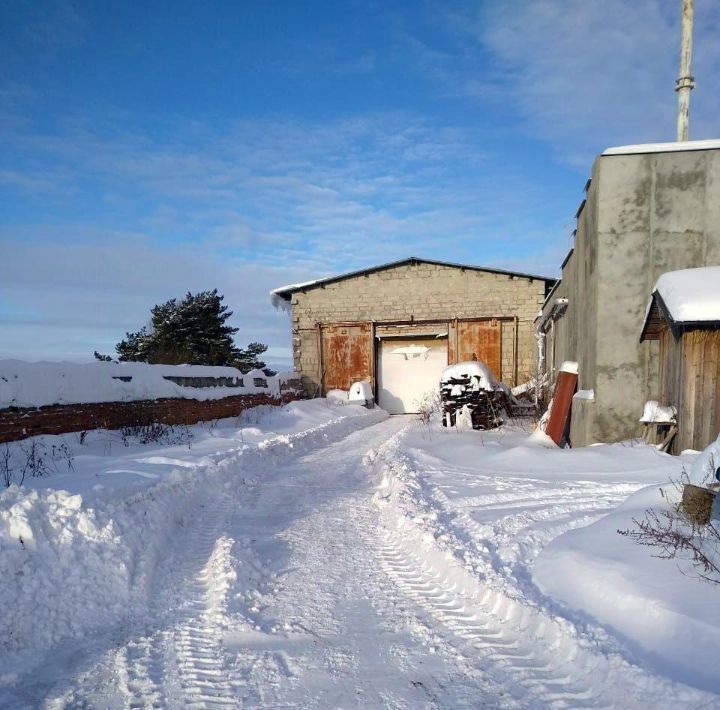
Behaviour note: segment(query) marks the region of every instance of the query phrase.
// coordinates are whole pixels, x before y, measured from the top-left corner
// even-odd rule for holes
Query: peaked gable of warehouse
[[[274,303],[279,299],[289,301],[293,293],[300,291],[304,292],[313,289],[323,287],[330,284],[382,271],[410,265],[428,264],[450,268],[455,268],[462,271],[476,271],[508,276],[510,278],[519,278],[534,281],[541,281],[545,283],[546,293],[555,285],[556,279],[538,275],[489,267],[485,267],[412,257],[404,259],[320,279],[283,286],[273,290],[271,294]]]

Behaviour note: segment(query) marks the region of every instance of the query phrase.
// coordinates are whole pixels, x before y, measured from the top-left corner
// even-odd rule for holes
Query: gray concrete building
[[[497,377],[511,386],[530,377],[535,372],[535,342],[533,322],[554,279],[510,271],[413,258],[299,285],[276,289],[274,299],[280,299],[291,311],[294,363],[308,396],[322,395],[335,388],[347,390],[354,381],[369,380],[379,404],[392,413],[415,412],[427,392],[437,392],[441,370],[449,364],[475,358],[488,364]]]
[[[561,279],[547,296],[535,325],[540,337],[540,369],[553,376],[563,360],[574,360],[579,364],[579,394],[574,398],[570,437],[574,446],[600,441],[617,441],[637,435],[644,402],[659,397],[658,342],[640,342],[640,334],[653,285],[662,273],[685,268],[720,264],[720,141],[693,142],[634,146],[609,149],[595,160],[591,178],[585,186],[586,196],[578,210],[574,247],[563,263]]]

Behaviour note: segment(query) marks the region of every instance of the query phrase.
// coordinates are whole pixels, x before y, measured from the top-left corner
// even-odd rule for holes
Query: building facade
[[[564,360],[578,361],[580,395],[573,400],[571,440],[574,445],[623,440],[637,435],[644,401],[660,398],[659,346],[657,341],[641,344],[639,337],[652,289],[660,274],[679,269],[720,264],[720,140],[611,148],[596,159],[583,201],[578,210],[575,245],[562,266],[561,280],[549,293],[536,324],[543,348],[540,367],[552,377]]]
[[[475,358],[488,364],[497,377],[511,386],[535,373],[535,341],[533,321],[555,279],[533,275],[412,258],[306,284],[274,290],[274,298],[283,300],[291,312],[295,371],[300,373],[305,391],[310,396],[324,395],[331,389],[348,389],[353,381],[370,380],[379,404],[393,413],[416,411],[427,391],[436,391],[441,370],[449,364]]]

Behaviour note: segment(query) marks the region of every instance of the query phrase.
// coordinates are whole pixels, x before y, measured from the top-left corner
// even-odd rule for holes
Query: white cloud
[[[27,200],[20,218],[0,229],[3,280],[0,284],[0,325],[4,337],[0,356],[85,359],[96,349],[109,352],[126,330],[135,330],[147,320],[150,306],[188,291],[218,287],[234,311],[240,345],[256,339],[271,346],[269,361],[289,357],[290,328],[287,317],[272,310],[267,294],[273,287],[414,255],[480,264],[509,266],[520,258],[527,271],[543,271],[555,228],[537,216],[549,209],[547,191],[488,153],[481,135],[471,129],[450,128],[407,115],[392,114],[318,124],[280,120],[207,126],[180,121],[168,125],[161,143],[139,130],[108,131],[87,121],[66,121],[53,131],[39,131],[21,123],[3,136],[12,173],[7,175],[18,198]],[[540,254],[542,268],[532,268],[533,254]]]
[[[439,81],[447,92],[471,96],[508,112],[519,111],[524,121],[524,132],[550,143],[562,159],[586,169],[595,155],[610,145],[675,140],[676,97],[673,84],[678,76],[681,2],[663,0],[510,0],[503,2],[474,4],[463,12],[440,7],[434,9],[435,19],[455,40],[453,51],[440,52],[418,42],[415,48],[429,76]],[[691,138],[704,138],[720,136],[720,92],[716,83],[720,68],[720,5],[714,0],[696,0],[693,72],[698,79],[691,106]]]

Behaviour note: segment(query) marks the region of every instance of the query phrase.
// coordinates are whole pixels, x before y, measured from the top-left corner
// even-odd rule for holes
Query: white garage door
[[[378,405],[392,414],[413,413],[417,412],[424,397],[438,392],[441,373],[448,363],[447,348],[447,339],[429,339],[407,340],[387,339],[381,341],[379,350],[378,379]]]

